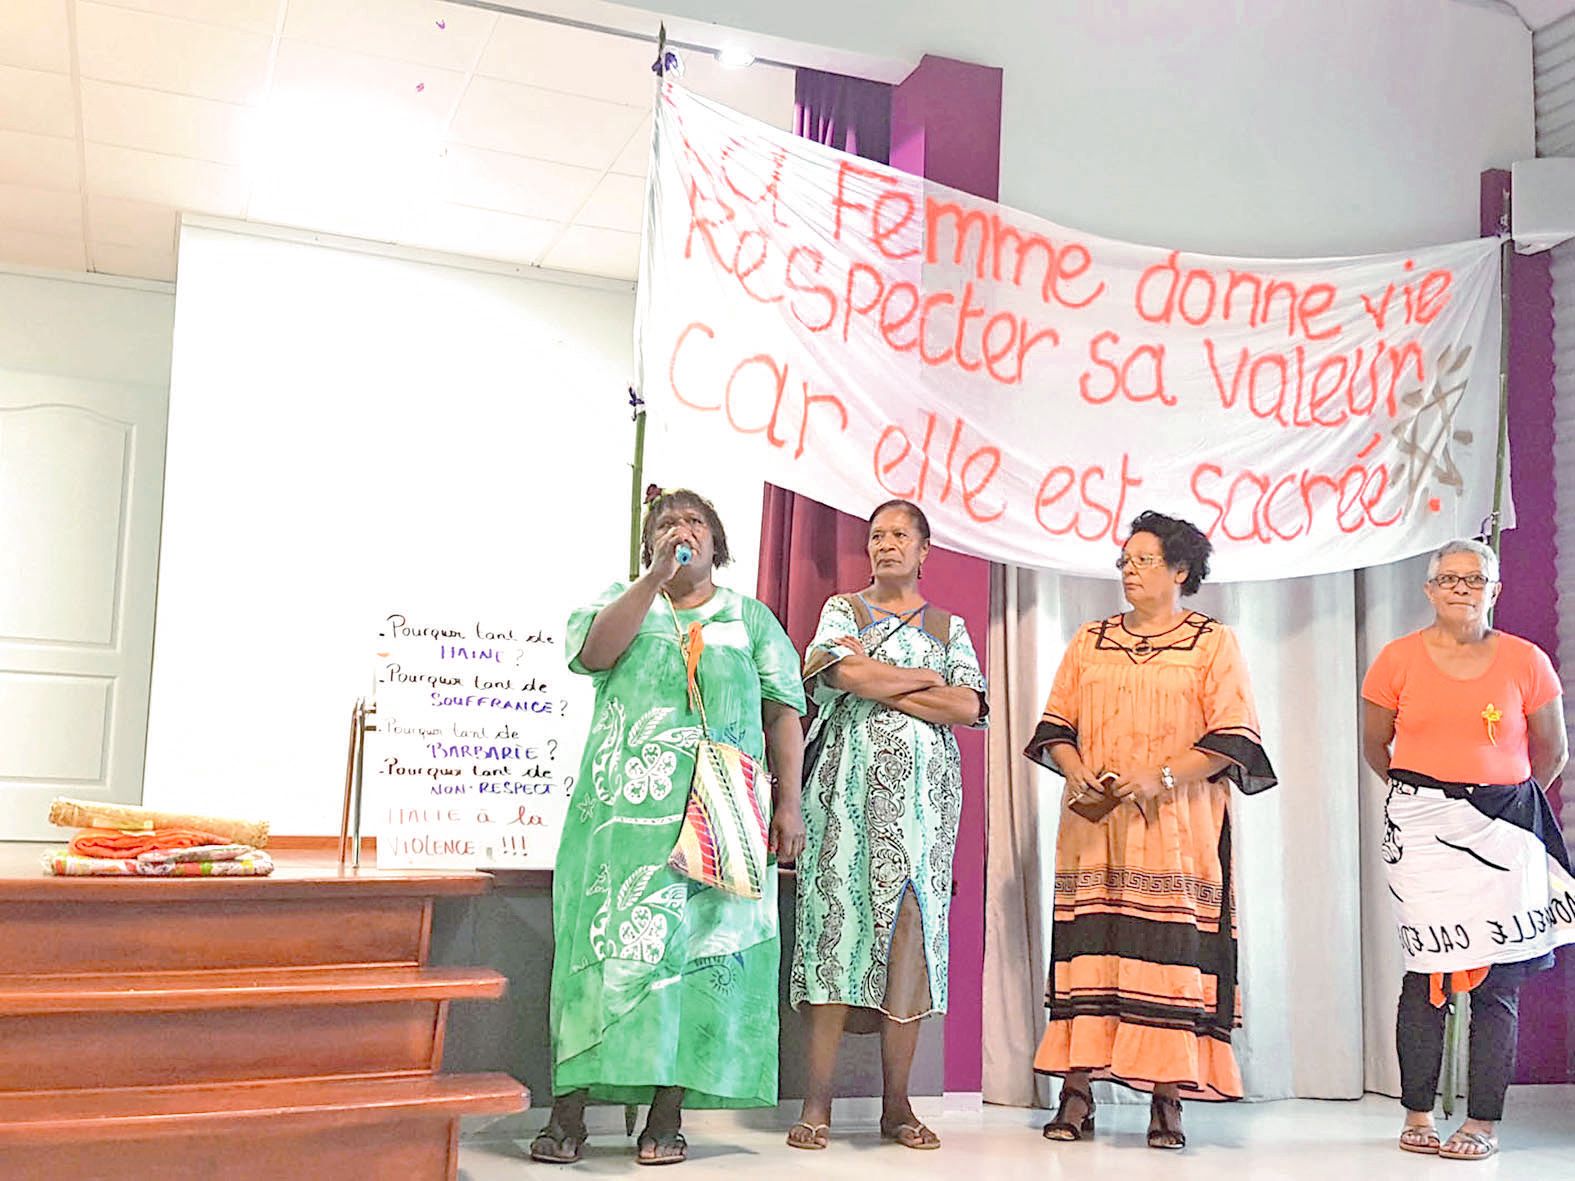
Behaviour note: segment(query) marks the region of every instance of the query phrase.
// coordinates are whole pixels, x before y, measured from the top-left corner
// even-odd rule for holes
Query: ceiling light
[[[726,46],[717,51],[716,58],[722,67],[730,69],[742,69],[751,66],[756,60],[754,55],[746,49],[740,46]]]

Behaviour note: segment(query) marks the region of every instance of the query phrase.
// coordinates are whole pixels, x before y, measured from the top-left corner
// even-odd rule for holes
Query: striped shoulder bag
[[[760,899],[767,871],[768,825],[757,793],[770,790],[771,778],[751,755],[736,747],[712,741],[698,676],[700,657],[704,647],[701,621],[692,622],[686,631],[678,619],[677,610],[664,592],[673,616],[686,669],[689,706],[701,719],[701,735],[695,755],[694,772],[680,834],[667,863],[675,872],[695,882],[746,898]]]

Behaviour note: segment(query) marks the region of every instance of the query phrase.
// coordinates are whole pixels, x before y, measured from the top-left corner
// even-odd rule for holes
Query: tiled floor
[[[686,1180],[771,1181],[809,1176],[819,1181],[943,1178],[970,1181],[1091,1181],[1096,1177],[1185,1181],[1363,1181],[1369,1178],[1464,1181],[1477,1177],[1505,1181],[1575,1181],[1575,1087],[1518,1087],[1511,1095],[1500,1157],[1484,1166],[1402,1154],[1392,1144],[1401,1120],[1397,1101],[1373,1097],[1351,1102],[1293,1101],[1222,1106],[1188,1105],[1186,1116],[1191,1143],[1185,1152],[1161,1154],[1145,1147],[1146,1106],[1101,1107],[1098,1134],[1092,1142],[1052,1145],[1038,1135],[1046,1112],[992,1107],[928,1120],[946,1140],[942,1151],[924,1154],[881,1143],[871,1126],[838,1129],[831,1148],[817,1153],[792,1151],[782,1144],[789,1118],[696,1113],[686,1120],[691,1160],[669,1177]],[[530,1163],[524,1141],[469,1141],[462,1153],[460,1177],[466,1181],[501,1181],[559,1173],[563,1178],[644,1175],[633,1163],[632,1143],[617,1135],[593,1136],[583,1162],[571,1168]]]

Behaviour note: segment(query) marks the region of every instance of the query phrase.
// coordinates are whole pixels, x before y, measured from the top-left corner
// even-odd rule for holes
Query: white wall
[[[1213,253],[1279,256],[1362,253],[1476,236],[1478,172],[1533,154],[1530,34],[1509,11],[1445,0],[1136,0],[1104,5],[1081,0],[975,0],[967,4],[826,0],[664,0],[662,11],[834,48],[916,60],[925,52],[1004,68],[1002,202],[1070,226],[1121,239]]]
[[[175,295],[171,284],[112,281],[91,275],[70,275],[39,272],[0,272],[0,369],[139,385],[169,385]]]

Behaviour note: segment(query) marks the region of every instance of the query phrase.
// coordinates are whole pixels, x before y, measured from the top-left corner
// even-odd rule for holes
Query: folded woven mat
[[[268,844],[269,828],[268,822],[170,812],[131,805],[59,797],[52,802],[49,817],[50,823],[67,828],[91,828],[121,831],[145,831],[151,829],[186,829],[212,834],[224,842],[241,843],[261,848]]]

